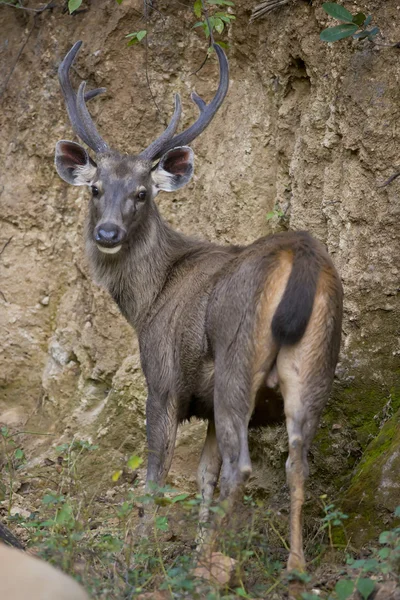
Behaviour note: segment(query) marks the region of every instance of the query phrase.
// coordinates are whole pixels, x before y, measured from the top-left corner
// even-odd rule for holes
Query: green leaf
[[[222,20],[228,24],[231,24],[231,21],[236,19],[236,17],[232,15],[233,16],[229,16],[225,15],[220,17]]]
[[[172,502],[173,504],[181,501],[186,499],[189,495],[188,493],[183,493],[176,496],[172,499]]]
[[[22,460],[24,457],[24,453],[22,449],[21,448],[17,448],[15,451],[14,455],[17,460]]]
[[[201,0],[195,0],[193,10],[194,13],[197,18],[200,18],[202,13],[202,4]]]
[[[211,5],[230,6],[232,7],[236,5],[235,4],[233,1],[227,0],[207,0],[207,3]]]
[[[346,9],[344,7],[332,2],[323,3],[322,7],[327,14],[338,20],[341,20],[349,23],[353,22],[353,15]]]
[[[344,38],[352,36],[358,30],[358,26],[354,24],[343,24],[333,27],[324,29],[320,34],[320,40],[327,42],[334,42]]]
[[[137,38],[139,42],[147,35],[147,30],[142,30],[137,33]],[[142,459],[141,460],[140,458],[141,462],[143,462]]]
[[[389,531],[384,531],[383,533],[382,531],[379,537],[379,543],[381,544],[385,544],[390,543],[390,542],[392,538],[392,533]]]
[[[394,516],[396,517],[400,517],[400,506],[397,506],[395,510]]]
[[[130,469],[135,470],[143,463],[143,459],[138,456],[134,455],[132,456],[131,456],[127,462],[127,465]]]
[[[119,5],[121,5],[123,1],[124,0],[116,0]]]
[[[64,496],[57,496],[53,494],[46,494],[43,496],[42,503],[44,504],[48,504],[46,505],[52,504],[56,504],[64,500]]]
[[[168,521],[166,516],[158,516],[155,521],[156,528],[160,530],[161,531],[167,531],[168,529]]]
[[[367,27],[372,21],[372,15],[370,15],[365,19],[364,26]]]
[[[364,600],[368,600],[374,589],[375,585],[375,584],[371,579],[367,578],[359,578],[357,582],[357,589],[361,595],[363,599]]]
[[[114,472],[112,476],[112,480],[113,482],[117,482],[121,476],[122,474],[122,470],[118,470]]]
[[[391,549],[387,547],[383,547],[385,548],[381,548],[378,552],[378,556],[382,559],[384,560],[388,558],[391,553]]]
[[[75,11],[81,6],[82,2],[82,0],[69,0],[68,3],[68,8],[71,15],[74,11]]]
[[[57,524],[64,525],[72,521],[72,508],[70,504],[69,503],[65,503],[57,514],[55,521]]]
[[[353,17],[352,21],[359,26],[362,26],[366,19],[366,15],[364,13],[360,12],[353,16]]]
[[[225,42],[221,41],[216,41],[215,43],[220,46],[220,47],[224,49],[228,49],[229,48],[229,44]]]
[[[220,34],[223,32],[225,26],[223,21],[219,18],[215,18],[214,21],[214,26],[217,32]]]
[[[349,580],[346,580],[342,579],[337,582],[335,586],[335,590],[338,600],[346,600],[350,597],[353,592],[354,588],[354,582]]]
[[[127,44],[128,48],[129,47],[131,46],[139,43],[139,41],[136,37],[131,39],[130,39]]]
[[[310,592],[302,592],[301,595],[302,600],[320,600],[320,597]]]

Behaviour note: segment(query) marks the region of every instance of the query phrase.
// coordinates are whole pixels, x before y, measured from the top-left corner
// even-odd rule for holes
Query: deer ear
[[[192,177],[193,173],[194,154],[191,148],[187,146],[173,148],[164,154],[152,173],[153,182],[157,190],[174,191],[182,187],[188,183]]]
[[[61,178],[68,183],[76,186],[85,185],[89,185],[94,178],[97,170],[97,165],[90,157],[86,150],[79,144],[71,141],[61,140],[56,144],[55,161],[55,165],[58,173]]]

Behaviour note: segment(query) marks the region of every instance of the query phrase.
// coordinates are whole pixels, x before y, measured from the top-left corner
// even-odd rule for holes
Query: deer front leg
[[[157,487],[162,487],[165,483],[166,478],[170,468],[173,456],[177,431],[178,423],[176,404],[172,399],[165,400],[161,400],[155,396],[150,395],[147,400],[146,413],[146,421],[148,448],[148,461],[145,491],[148,493],[157,493]],[[137,534],[141,537],[147,536],[150,523],[154,513],[142,505],[139,511],[141,517],[141,521],[138,527]]]
[[[175,445],[178,423],[178,418],[176,404],[173,398],[168,398],[166,402],[152,396],[148,397],[146,409],[146,420],[148,448],[148,462],[146,484],[146,491],[150,491],[152,484],[158,486],[163,486],[170,468],[173,456]]]
[[[199,525],[197,537],[197,550],[201,551],[207,543],[211,533],[207,529],[207,523],[209,519],[209,509],[218,480],[221,467],[221,458],[217,443],[214,421],[210,421],[208,427],[207,434],[199,465],[197,477],[198,486],[201,497],[201,502],[199,514]]]

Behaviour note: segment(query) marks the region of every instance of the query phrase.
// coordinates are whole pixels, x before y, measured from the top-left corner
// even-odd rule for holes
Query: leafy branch
[[[232,0],[207,0],[207,10],[203,5],[203,0],[195,0],[193,8],[194,15],[200,20],[194,24],[193,28],[201,27],[203,30],[207,39],[213,37],[214,33],[222,34],[226,27],[232,23],[236,19],[235,15],[227,11],[235,6],[235,4]],[[221,46],[226,48],[227,44],[223,42],[219,41],[217,43]],[[212,13],[210,14],[206,14],[211,7]]]
[[[327,42],[334,42],[349,37],[353,37],[353,39],[366,39],[373,40],[376,35],[380,33],[379,27],[368,28],[372,21],[372,15],[366,16],[363,12],[359,12],[354,15],[344,7],[333,2],[327,2],[322,5],[323,10],[329,15],[335,19],[344,22],[338,25],[324,29],[320,34],[320,40]]]

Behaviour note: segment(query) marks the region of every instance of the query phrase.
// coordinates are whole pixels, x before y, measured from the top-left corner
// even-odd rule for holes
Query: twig
[[[255,20],[281,6],[288,4],[289,0],[268,0],[254,7],[250,19],[250,24]]]
[[[208,53],[206,53],[206,55],[204,59],[199,68],[195,69],[197,70],[190,74],[192,75],[197,75],[204,66],[206,63],[208,59]]]
[[[393,182],[396,178],[400,176],[400,171],[391,176],[382,184],[377,187],[381,188],[385,187],[388,185]]]
[[[157,112],[159,116],[161,116],[161,112],[154,95],[152,90],[151,85],[148,69],[148,62],[149,48],[148,37],[146,34],[145,43],[145,73],[147,85],[153,102],[155,106]],[[146,24],[146,31],[148,28],[148,17],[147,4],[148,6],[147,0],[144,0],[144,16]],[[152,4],[150,1],[150,5],[152,8]]]
[[[32,27],[29,32],[19,51],[16,59],[6,79],[0,92],[0,97],[3,95],[7,88],[9,82],[13,74],[15,69],[24,49],[28,42],[35,27],[36,23],[35,19]]]
[[[20,9],[28,12],[37,13],[41,13],[56,6],[55,2],[51,1],[42,7],[37,9],[26,7],[19,5],[14,4],[7,2],[0,2],[0,5],[7,6],[17,9]]]
[[[210,46],[214,45],[214,43],[215,43],[213,34],[209,19],[208,11],[206,6],[204,0],[201,0],[203,13],[208,27],[210,40],[209,45]]]
[[[3,247],[0,252],[0,256],[1,256],[8,245],[9,245],[13,238],[13,236],[11,236],[5,243],[3,246]],[[0,290],[0,294],[2,297],[4,301],[4,302],[8,303],[7,299],[4,293]]]
[[[3,247],[0,252],[0,256],[1,256],[6,248],[12,240],[13,238],[13,236],[11,236],[5,243]]]

